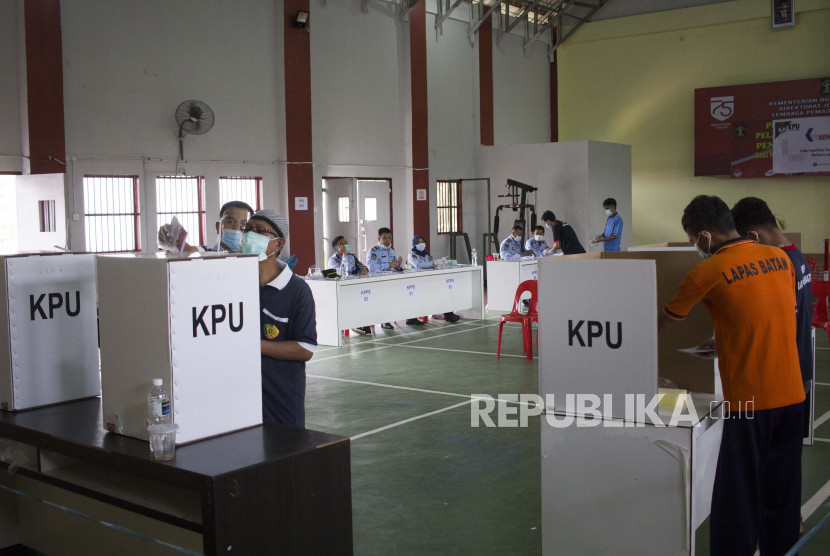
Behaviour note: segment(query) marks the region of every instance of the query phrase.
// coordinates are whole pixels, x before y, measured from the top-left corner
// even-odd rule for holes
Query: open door
[[[357,211],[359,244],[357,253],[360,260],[365,263],[368,250],[377,243],[377,230],[382,227],[392,227],[391,201],[391,180],[385,179],[376,180],[372,179],[357,179]]]
[[[352,253],[356,254],[359,260],[365,264],[368,250],[376,244],[378,228],[392,226],[391,197],[391,179],[355,178],[323,178],[323,204],[324,210],[323,251],[326,263],[333,253],[331,242],[337,236],[344,236],[351,247]]]
[[[324,220],[323,239],[324,267],[334,252],[331,243],[334,238],[343,235],[351,247],[353,252],[357,252],[357,229],[355,183],[354,178],[325,178],[323,182],[323,196]]]

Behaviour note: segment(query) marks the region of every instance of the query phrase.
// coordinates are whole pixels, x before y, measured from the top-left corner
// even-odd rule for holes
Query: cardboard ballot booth
[[[257,257],[251,256],[205,254],[189,256],[173,256],[162,254],[101,255],[96,258],[100,315],[102,398],[104,427],[111,431],[147,440],[147,397],[153,378],[162,378],[170,396],[173,420],[178,426],[177,445],[256,425],[262,423],[259,294]]]
[[[698,305],[687,318],[658,336],[657,315],[676,289],[685,273],[701,260],[695,252],[680,250],[588,254],[541,259],[539,265],[540,394],[547,399],[542,424],[543,553],[548,554],[593,553],[693,554],[695,531],[708,515],[721,434],[720,402],[715,395],[715,373],[713,361],[692,357],[676,350],[698,345],[712,336],[712,326],[704,309]],[[674,387],[692,392],[688,402],[665,408],[657,406],[658,379],[670,380]]]
[[[97,340],[94,257],[90,254],[54,253],[0,255],[0,330],[0,407],[5,410],[20,410],[95,396],[100,393]]]

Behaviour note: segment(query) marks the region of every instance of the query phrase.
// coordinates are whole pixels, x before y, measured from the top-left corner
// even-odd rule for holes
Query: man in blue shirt
[[[276,259],[285,244],[288,234],[288,221],[281,214],[271,209],[265,209],[255,213],[245,225],[239,252],[257,254],[259,261],[262,392],[263,420],[303,428],[305,424],[304,400],[306,387],[305,362],[311,359],[317,344],[315,303],[310,289],[304,280],[294,275],[285,263]]]
[[[615,251],[620,251],[621,237],[622,236],[623,222],[621,217],[617,212],[617,205],[616,200],[612,198],[608,198],[603,203],[607,220],[603,234],[596,237],[592,243],[604,243],[604,251],[608,252]]]
[[[544,227],[538,224],[534,229],[534,236],[526,240],[525,246],[525,250],[533,253],[537,257],[541,257],[547,254],[548,246],[544,237]]]
[[[516,225],[512,228],[511,235],[501,242],[499,255],[502,260],[518,260],[523,256],[527,256],[532,255],[532,252],[524,250],[522,242],[523,229],[520,225]]]
[[[395,249],[391,247],[392,241],[392,232],[388,227],[383,227],[378,230],[378,244],[370,249],[367,256],[367,265],[370,272],[397,270],[401,269],[402,257],[396,257]],[[387,321],[380,326],[385,329],[393,329],[393,325]]]

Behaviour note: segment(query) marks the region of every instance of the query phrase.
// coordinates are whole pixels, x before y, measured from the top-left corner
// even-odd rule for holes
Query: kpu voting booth
[[[721,403],[715,387],[716,375],[713,360],[693,357],[677,349],[699,345],[713,335],[706,311],[698,305],[687,318],[658,335],[657,316],[687,271],[700,260],[694,251],[643,252],[597,253],[541,259],[539,265],[540,394],[547,401],[541,427],[543,553],[548,554],[591,553],[694,554],[695,531],[708,515],[722,428],[718,415]],[[661,384],[672,389],[660,392]]]
[[[53,253],[10,254],[0,257],[0,340],[0,409],[16,411],[94,396],[100,393],[98,363],[94,258],[89,254]]]
[[[147,440],[147,393],[154,378],[162,378],[171,398],[173,420],[178,426],[176,443],[185,443],[260,424],[262,420],[261,397],[259,292],[257,258],[253,256],[221,255],[175,256],[160,254],[127,254],[97,256],[98,287],[101,328],[101,366],[103,418],[107,430]]]

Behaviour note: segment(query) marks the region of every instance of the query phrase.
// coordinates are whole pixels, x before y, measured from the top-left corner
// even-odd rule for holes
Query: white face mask
[[[606,209],[605,212],[606,216],[609,217],[613,214],[611,210],[610,209]]]
[[[535,235],[535,240],[539,242],[540,242],[544,240],[544,236],[542,235]]]
[[[707,251],[702,250],[698,245],[700,240],[701,235],[699,233],[697,240],[695,244],[699,255],[704,260],[709,258],[713,255],[708,251],[711,251],[711,235],[708,236],[708,247]]]
[[[425,250],[426,244],[424,243],[419,243],[421,244],[417,244],[415,247],[419,252],[423,252]]]
[[[522,236],[520,235],[518,236],[514,236],[514,241],[520,242],[522,238]]]

